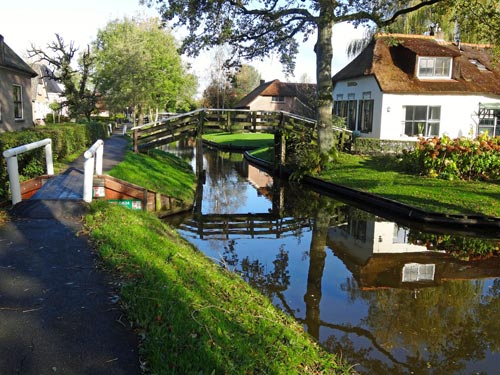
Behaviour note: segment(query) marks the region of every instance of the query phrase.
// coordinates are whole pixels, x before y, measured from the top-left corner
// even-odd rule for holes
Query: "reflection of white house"
[[[408,229],[400,227],[395,223],[380,221],[356,219],[349,219],[349,222],[345,225],[330,228],[328,234],[328,239],[334,246],[348,249],[349,254],[353,257],[364,263],[375,254],[395,254],[404,253],[427,252],[426,246],[412,244],[408,242]]]
[[[500,135],[500,64],[493,63],[491,46],[466,44],[459,44],[440,41],[428,36],[392,35],[383,35],[377,37],[349,64],[332,78],[333,84],[334,113],[345,118],[349,129],[358,131],[365,137],[397,140],[414,139],[417,135],[430,136],[439,136],[446,134],[452,138],[462,136],[476,135],[481,132],[488,131],[490,135]]]

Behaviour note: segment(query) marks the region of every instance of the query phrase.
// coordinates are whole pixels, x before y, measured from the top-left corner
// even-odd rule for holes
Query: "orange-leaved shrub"
[[[479,135],[476,139],[464,137],[453,139],[445,135],[440,138],[437,137],[425,139],[420,137],[413,151],[404,151],[403,158],[403,162],[406,168],[423,175],[451,180],[455,179],[470,180],[492,180],[500,178],[500,136],[491,137],[487,133]]]

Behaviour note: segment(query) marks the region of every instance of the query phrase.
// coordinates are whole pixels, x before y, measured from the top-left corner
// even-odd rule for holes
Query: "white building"
[[[403,35],[382,35],[376,37],[354,60],[332,78],[333,84],[334,113],[345,118],[348,129],[360,131],[362,137],[396,140],[411,140],[421,135],[425,137],[448,135],[453,138],[464,136],[475,136],[484,131],[491,135],[500,135],[500,64],[494,65],[491,46],[485,45],[459,44],[441,41],[429,36]]]

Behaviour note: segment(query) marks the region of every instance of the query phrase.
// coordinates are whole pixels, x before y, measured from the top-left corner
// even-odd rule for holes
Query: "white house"
[[[32,84],[33,118],[36,124],[43,124],[45,119],[48,114],[53,114],[50,104],[56,102],[61,104],[65,101],[65,97],[63,97],[63,91],[61,87],[57,82],[50,78],[49,70],[48,67],[42,64],[34,64],[30,66],[39,75],[32,79]],[[67,116],[68,112],[67,108],[63,107],[60,112],[61,115]]]
[[[494,65],[491,46],[446,42],[429,36],[403,35],[378,35],[356,58],[332,78],[333,84],[334,113],[345,118],[349,129],[359,131],[363,137],[393,140],[409,140],[421,135],[426,137],[447,135],[453,138],[463,136],[473,136],[486,131],[491,135],[500,135],[500,64]]]

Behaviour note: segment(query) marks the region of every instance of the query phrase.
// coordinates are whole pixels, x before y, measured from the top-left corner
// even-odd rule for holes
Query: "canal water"
[[[312,191],[303,186],[287,184],[248,164],[240,154],[219,152],[205,149],[203,160],[206,177],[198,192],[199,198],[193,213],[168,219],[183,236],[214,261],[236,273],[271,299],[276,306],[292,316],[329,351],[342,355],[362,374],[498,374],[500,366],[500,262],[495,259],[465,261],[446,253],[451,249],[458,251],[481,247],[486,249],[500,245],[499,234],[488,236],[460,236],[440,231],[427,232],[391,221]],[[194,149],[180,150],[169,149],[188,160],[194,160]]]

